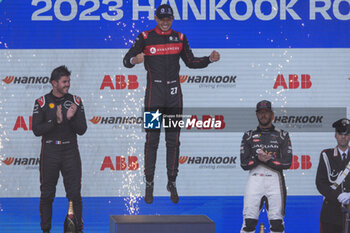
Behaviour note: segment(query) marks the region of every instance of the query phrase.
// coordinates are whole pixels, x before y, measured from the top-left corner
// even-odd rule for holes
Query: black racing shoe
[[[153,182],[149,182],[145,181],[146,184],[145,197],[144,199],[147,204],[151,204],[152,203],[154,198],[153,197],[154,182],[152,181]]]
[[[177,192],[176,183],[177,182],[173,182],[169,181],[168,180],[167,189],[170,193],[170,198],[172,202],[176,204],[177,203],[179,202],[179,197]]]

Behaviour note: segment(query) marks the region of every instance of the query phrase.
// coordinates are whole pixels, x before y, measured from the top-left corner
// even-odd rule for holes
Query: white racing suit
[[[289,136],[286,131],[275,129],[273,125],[270,129],[259,129],[251,130],[245,133],[242,140],[241,151],[241,167],[245,170],[250,170],[244,196],[243,223],[241,233],[254,233],[256,229],[261,208],[264,202],[268,213],[271,233],[284,233],[284,221],[283,223],[286,199],[286,188],[282,170],[290,168],[292,160],[292,149]],[[257,157],[257,149],[262,149],[274,158],[265,163],[261,162]]]

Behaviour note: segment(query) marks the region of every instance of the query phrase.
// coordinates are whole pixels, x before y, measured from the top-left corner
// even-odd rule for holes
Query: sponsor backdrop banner
[[[265,99],[272,101],[275,112],[275,125],[290,132],[294,155],[292,168],[286,172],[286,181],[289,195],[318,195],[314,182],[320,153],[323,148],[334,147],[336,143],[331,125],[335,120],[348,115],[346,101],[349,97],[349,79],[350,67],[345,64],[350,58],[350,49],[217,49],[221,54],[221,61],[201,70],[189,70],[183,65],[180,72],[184,98],[184,114],[199,120],[218,119],[224,123],[219,128],[194,126],[191,130],[183,129],[181,136],[180,163],[178,185],[182,196],[239,196],[243,195],[247,174],[240,167],[239,149],[242,136],[245,131],[256,127],[255,106],[258,101]],[[5,49],[0,51],[0,128],[0,161],[0,197],[39,197],[39,165],[40,139],[32,134],[31,117],[35,99],[49,92],[51,88],[49,81],[50,71],[59,65],[66,64],[72,71],[70,92],[81,97],[85,106],[88,129],[85,135],[78,138],[83,167],[83,196],[140,196],[144,193],[143,172],[143,150],[145,135],[142,129],[143,124],[142,111],[146,81],[144,67],[140,64],[133,69],[122,68],[122,59],[126,49]],[[157,158],[155,196],[166,196],[165,141],[162,133]],[[209,54],[212,49],[194,49],[194,53],[200,56]],[[57,196],[65,196],[61,180],[58,186]]]
[[[39,232],[39,213],[38,209],[40,195],[39,170],[40,138],[33,135],[31,122],[34,100],[51,91],[50,72],[59,65],[67,65],[72,72],[70,92],[81,97],[84,104],[88,127],[86,134],[78,138],[83,170],[82,186],[85,232],[108,232],[108,214],[205,214],[216,222],[216,233],[238,232],[242,222],[243,195],[248,174],[240,168],[240,144],[244,132],[257,126],[254,108],[257,102],[264,99],[270,100],[276,113],[274,122],[277,127],[289,131],[293,149],[293,162],[291,168],[284,173],[288,192],[286,218],[286,232],[318,232],[318,222],[322,199],[315,186],[315,177],[321,149],[334,147],[336,143],[332,122],[343,117],[349,117],[350,62],[350,0],[111,0],[0,0],[0,213],[0,229],[5,232]],[[221,53],[221,60],[203,69],[188,69],[181,60],[180,78],[184,103],[184,115],[196,121],[212,121],[214,125],[196,125],[182,130],[177,186],[181,197],[179,205],[171,204],[165,187],[167,182],[164,131],[161,135],[157,158],[155,182],[155,203],[146,205],[141,198],[144,194],[144,182],[143,178],[144,160],[143,156],[145,137],[142,114],[146,82],[146,72],[142,64],[129,69],[123,67],[122,59],[139,33],[155,27],[155,8],[164,3],[170,4],[174,10],[175,19],[172,28],[185,34],[196,56],[208,56],[214,49]],[[66,213],[66,199],[55,200],[53,232],[62,232],[60,220]],[[66,196],[61,177],[57,186],[57,198]]]

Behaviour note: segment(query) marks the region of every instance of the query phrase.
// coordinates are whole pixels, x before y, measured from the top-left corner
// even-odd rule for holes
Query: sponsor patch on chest
[[[167,55],[178,54],[182,51],[182,43],[169,43],[165,44],[151,45],[145,47],[143,53],[147,56]]]

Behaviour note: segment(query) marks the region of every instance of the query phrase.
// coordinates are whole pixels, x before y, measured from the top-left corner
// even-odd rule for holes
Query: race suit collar
[[[273,124],[271,127],[267,128],[260,128],[258,125],[257,130],[257,131],[262,132],[267,132],[272,131],[276,128],[275,127]]]
[[[63,95],[65,96],[59,97],[58,97],[53,94],[53,89],[52,91],[51,89],[50,94],[57,102],[57,100],[61,100],[64,99],[67,94]]]
[[[155,29],[154,29],[157,34],[162,35],[170,35],[172,31],[171,27],[168,31],[164,32],[158,28],[158,27],[157,25]]]

